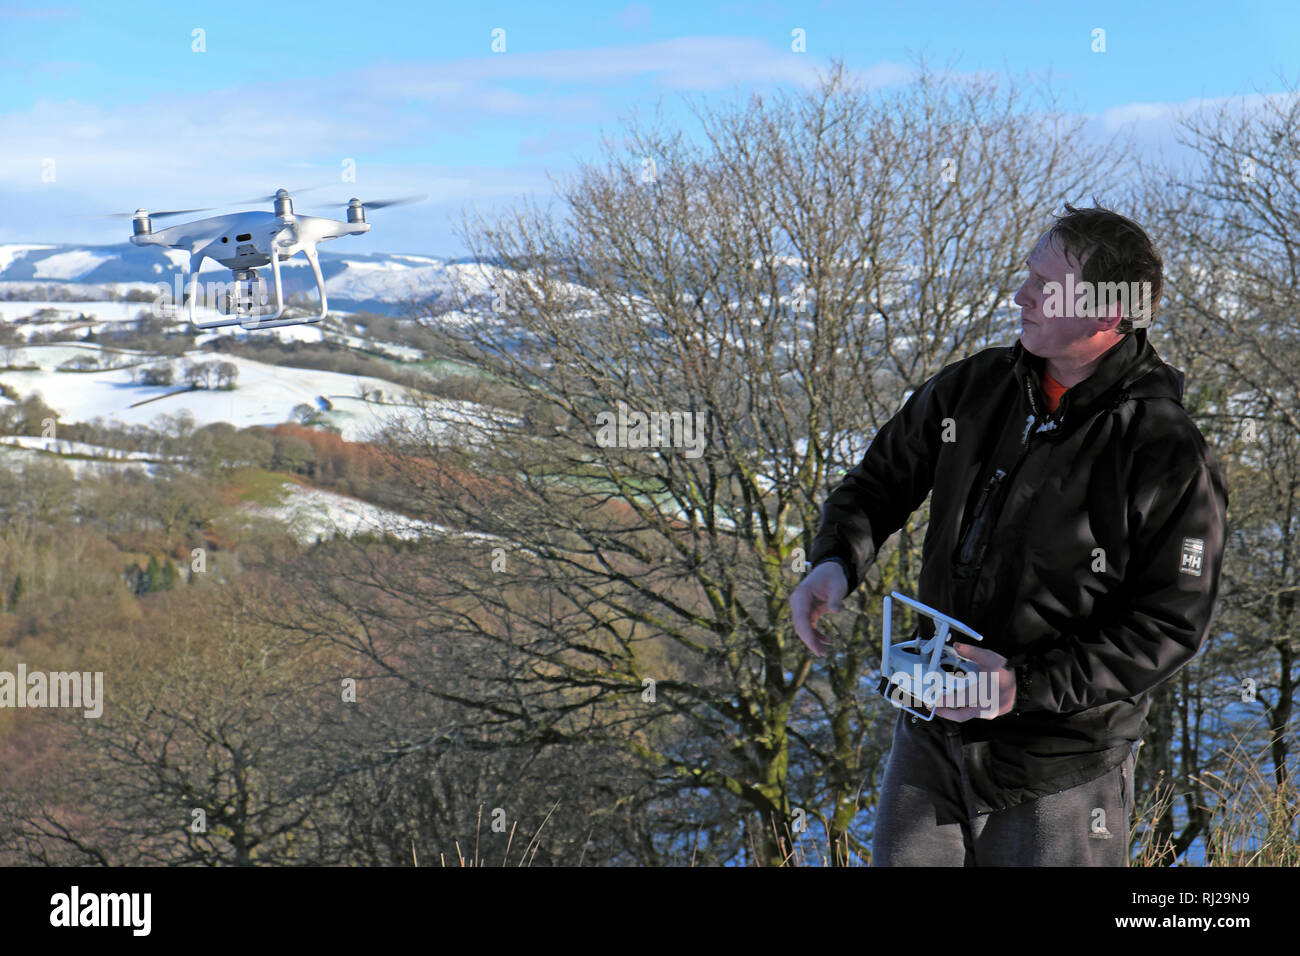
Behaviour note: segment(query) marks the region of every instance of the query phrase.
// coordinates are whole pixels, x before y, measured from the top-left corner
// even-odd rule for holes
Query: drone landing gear
[[[326,317],[328,306],[324,280],[320,267],[318,255],[313,245],[305,245],[301,250],[308,260],[320,294],[320,314],[308,317],[280,318],[286,309],[280,266],[280,260],[289,258],[290,254],[277,248],[270,257],[274,284],[274,300],[270,302],[264,290],[264,281],[259,276],[255,268],[232,268],[233,291],[226,293],[223,301],[224,317],[216,321],[203,323],[197,321],[194,312],[198,287],[198,270],[206,253],[199,251],[192,253],[186,274],[186,287],[185,302],[188,308],[190,321],[197,329],[206,330],[238,325],[247,331],[255,331],[286,326],[315,323]]]

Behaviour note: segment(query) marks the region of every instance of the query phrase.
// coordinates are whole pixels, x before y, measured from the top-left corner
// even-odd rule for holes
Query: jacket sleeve
[[[1047,711],[1068,714],[1141,694],[1167,679],[1196,655],[1208,634],[1216,602],[1225,543],[1227,491],[1214,456],[1203,445],[1193,468],[1148,465],[1148,476],[1130,507],[1130,514],[1140,516],[1121,591],[1107,622],[1062,635],[1063,639],[1042,654],[1011,661],[1016,674],[1016,698],[1012,714]]]
[[[844,563],[850,592],[855,590],[883,544],[923,502],[933,486],[936,461],[941,445],[944,414],[940,393],[944,379],[957,362],[938,373],[912,394],[898,413],[879,429],[860,463],[832,490],[823,507],[822,519],[810,551],[810,567],[835,557]]]

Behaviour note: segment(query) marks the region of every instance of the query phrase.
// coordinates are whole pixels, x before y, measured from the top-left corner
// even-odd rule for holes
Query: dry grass
[[[1300,866],[1300,836],[1297,832],[1297,819],[1300,815],[1300,790],[1292,777],[1279,787],[1273,779],[1268,751],[1248,752],[1240,741],[1229,751],[1223,751],[1227,766],[1224,774],[1207,772],[1194,780],[1201,786],[1211,810],[1208,831],[1196,838],[1205,848],[1206,866]],[[1170,786],[1161,779],[1153,792],[1136,810],[1130,831],[1133,866],[1158,866],[1170,850],[1170,839],[1158,833],[1156,824],[1176,800],[1182,800],[1187,789]],[[774,835],[783,855],[779,865],[792,867],[841,865],[858,866],[868,865],[850,846],[846,836],[833,845],[826,837],[820,845],[805,832],[793,833],[787,824],[780,833],[774,826]],[[520,854],[515,866],[532,866],[549,813]],[[472,857],[455,842],[456,857],[451,864],[467,867],[488,865],[479,854],[477,829]],[[751,834],[749,860],[762,860],[762,855]],[[502,866],[508,865],[516,823],[512,825]],[[420,865],[415,844],[411,853],[415,867]],[[443,867],[449,865],[443,853],[438,854]],[[1187,865],[1185,852],[1178,864]]]
[[[1208,831],[1197,838],[1204,842],[1206,866],[1300,866],[1300,840],[1295,829],[1300,797],[1294,778],[1288,777],[1280,787],[1274,780],[1266,746],[1262,752],[1249,752],[1239,740],[1230,751],[1223,751],[1228,766],[1223,774],[1208,772],[1194,779],[1203,789],[1210,812]],[[1160,780],[1153,797],[1138,809],[1132,830],[1135,866],[1156,866],[1172,852],[1169,838],[1157,832],[1156,823],[1187,790]]]
[[[454,841],[456,856],[459,867],[482,867],[489,864],[479,853],[479,836],[481,832],[483,805],[480,804],[476,829],[473,857],[467,858],[458,841]],[[540,834],[558,804],[558,800],[548,813],[522,852],[516,866],[531,866],[540,845]],[[500,863],[502,867],[509,865],[510,850],[518,820],[516,820],[511,827],[504,856]],[[413,866],[418,868],[420,864],[416,846],[413,841],[411,847]],[[448,864],[445,852],[439,852],[440,864],[445,868]],[[458,865],[455,859],[451,865]]]

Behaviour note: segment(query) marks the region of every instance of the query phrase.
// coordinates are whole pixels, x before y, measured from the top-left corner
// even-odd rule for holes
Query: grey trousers
[[[1134,753],[1130,753],[1119,766],[1079,786],[988,814],[976,814],[962,757],[960,737],[946,734],[937,737],[910,732],[914,718],[906,717],[898,724],[879,799],[872,853],[872,866],[1128,866],[1129,857],[1129,829],[1134,800],[1133,787]]]

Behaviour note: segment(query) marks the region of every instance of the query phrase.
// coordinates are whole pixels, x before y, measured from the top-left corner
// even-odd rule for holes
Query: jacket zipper
[[[995,490],[1009,473],[999,467],[987,481],[976,506],[975,516],[960,549],[959,564],[966,566],[964,573],[977,575],[982,566],[983,556],[988,543],[980,544],[981,533],[986,523],[986,508]],[[1037,434],[1036,427],[1040,422],[1042,414],[1032,382],[1025,379],[1025,397],[1030,409],[1030,417],[1020,444],[1019,455],[1012,471],[1017,470],[1027,454],[1031,440]],[[1064,410],[1061,406],[1057,411],[1057,416],[1061,416]],[[978,544],[980,553],[975,553]],[[971,568],[972,561],[976,565]]]
[[[976,506],[975,517],[964,541],[960,554],[960,561],[968,565],[972,559],[975,545],[979,537],[979,533],[983,526],[986,508],[992,494],[1001,481],[1006,477],[1006,472],[999,468],[987,481]]]

